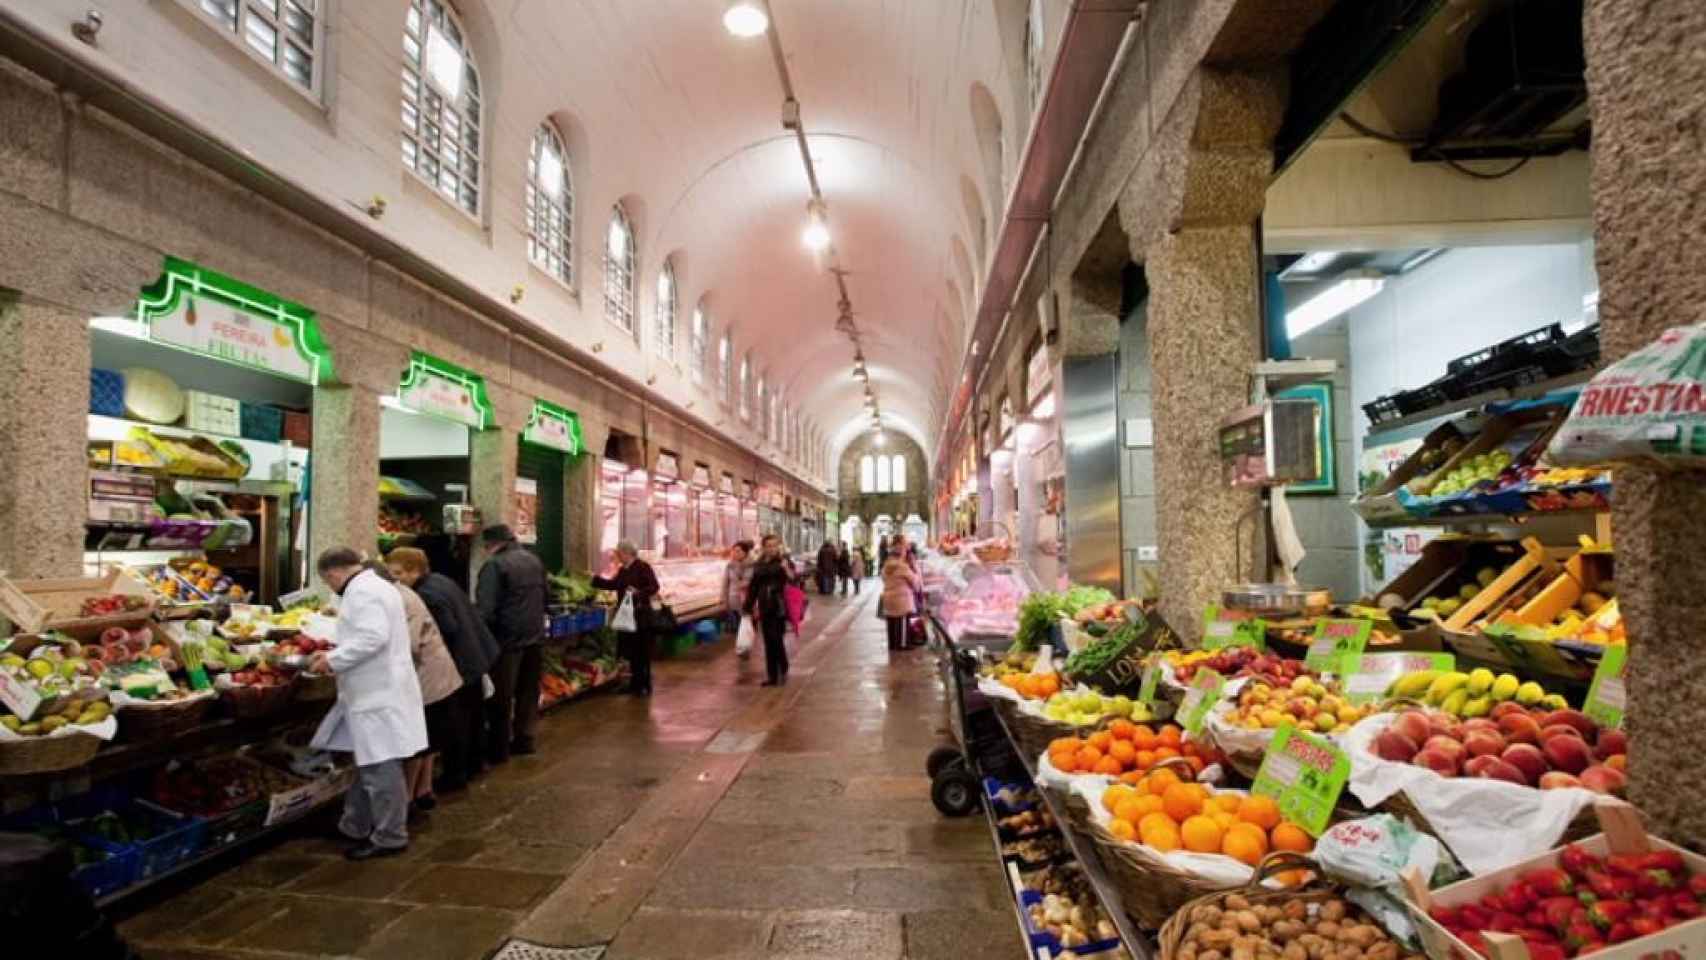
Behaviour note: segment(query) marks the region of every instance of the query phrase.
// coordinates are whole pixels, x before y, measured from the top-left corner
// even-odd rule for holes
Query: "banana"
[[[1516,694],[1520,686],[1520,681],[1514,675],[1507,673],[1497,677],[1490,690],[1493,699],[1500,702],[1512,699]]]
[[[1459,687],[1444,698],[1439,705],[1441,710],[1455,716],[1462,716],[1469,698],[1469,691],[1464,687]]]
[[[1389,686],[1387,693],[1389,697],[1412,698],[1421,696],[1441,673],[1436,670],[1425,670],[1403,674]]]
[[[1482,667],[1470,672],[1467,686],[1472,696],[1479,697],[1488,692],[1495,681],[1495,676],[1489,669]]]
[[[1428,687],[1425,698],[1428,703],[1435,704],[1441,704],[1450,695],[1467,684],[1469,679],[1468,674],[1458,671],[1453,671],[1439,676]]]
[[[1534,705],[1540,703],[1545,695],[1545,690],[1536,682],[1531,681],[1521,684],[1516,693],[1516,699],[1519,704],[1526,705]]]
[[[1463,706],[1460,716],[1466,719],[1483,716],[1489,713],[1493,702],[1490,696],[1484,694],[1467,701]]]

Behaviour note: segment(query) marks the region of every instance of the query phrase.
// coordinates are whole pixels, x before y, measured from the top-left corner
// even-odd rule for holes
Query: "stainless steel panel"
[[[1099,585],[1123,595],[1118,449],[1116,355],[1064,358],[1062,372],[1064,411],[1062,427],[1064,441],[1066,484],[1065,506],[1067,570],[1073,583]]]

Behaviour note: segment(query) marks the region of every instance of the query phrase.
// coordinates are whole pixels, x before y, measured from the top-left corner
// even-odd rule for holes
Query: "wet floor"
[[[128,917],[120,928],[149,960],[331,956],[397,960],[483,960],[512,938],[550,946],[603,946],[611,960],[720,957],[998,958],[1024,955],[982,818],[944,820],[930,804],[923,758],[948,735],[945,697],[929,650],[888,653],[869,591],[859,600],[816,597],[786,688],[764,689],[761,654],[740,662],[727,641],[657,665],[653,700],[603,695],[564,706],[542,719],[538,755],[515,758],[462,794],[440,803],[401,858],[347,864],[336,841],[305,832]]]

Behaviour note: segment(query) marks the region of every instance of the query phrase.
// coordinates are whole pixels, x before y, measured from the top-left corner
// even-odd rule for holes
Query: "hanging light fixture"
[[[802,242],[815,253],[828,248],[831,241],[823,203],[815,198],[808,202],[808,213],[807,224],[802,234]]]
[[[769,26],[769,17],[761,0],[733,0],[726,6],[723,18],[723,23],[727,31],[734,36],[746,38],[754,37],[764,34]]]

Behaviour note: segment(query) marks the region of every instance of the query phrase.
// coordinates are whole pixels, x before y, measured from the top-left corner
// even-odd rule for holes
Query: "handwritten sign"
[[[1266,622],[1258,618],[1240,618],[1223,611],[1217,606],[1211,605],[1205,608],[1203,637],[1201,649],[1212,652],[1232,647],[1245,646],[1260,651],[1265,650]]]
[[[1319,837],[1327,828],[1334,808],[1349,776],[1350,764],[1345,754],[1328,741],[1299,731],[1291,723],[1284,723],[1275,732],[1252,786],[1252,793],[1273,797],[1282,815],[1300,825],[1313,836]]]
[[[1394,681],[1405,674],[1427,670],[1451,671],[1455,669],[1455,656],[1450,653],[1367,653],[1346,659],[1342,666],[1346,699],[1353,704],[1360,704],[1384,699],[1386,691]]]
[[[1365,618],[1353,619],[1323,619],[1317,620],[1315,634],[1306,654],[1305,663],[1308,668],[1315,671],[1342,673],[1348,658],[1361,657],[1373,629],[1373,621]]]
[[[1589,718],[1602,725],[1614,728],[1622,728],[1626,703],[1625,672],[1627,656],[1627,645],[1607,645],[1604,649],[1582,710]]]
[[[1226,681],[1218,672],[1204,668],[1198,670],[1184,697],[1178,714],[1181,724],[1186,731],[1194,735],[1201,733],[1208,715],[1221,698]]]

